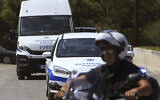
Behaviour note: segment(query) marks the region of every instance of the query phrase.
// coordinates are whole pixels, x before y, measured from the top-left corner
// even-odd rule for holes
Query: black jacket
[[[91,95],[92,93],[96,93],[98,95],[96,96],[103,97],[104,99],[107,98],[111,98],[116,96],[114,95],[117,95],[120,90],[119,87],[123,87],[121,86],[126,83],[126,81],[130,74],[139,74],[143,76],[139,69],[140,68],[135,65],[125,60],[121,60],[123,61],[117,63],[116,65],[112,66],[103,65],[103,66],[97,68],[90,71],[91,72],[86,73],[86,75],[88,82],[92,84],[92,86],[90,90]],[[114,70],[113,68],[114,66]]]

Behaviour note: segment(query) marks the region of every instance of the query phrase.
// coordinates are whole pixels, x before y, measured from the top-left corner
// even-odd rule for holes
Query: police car
[[[133,49],[132,45],[129,44],[128,47],[127,56],[124,58],[127,60],[132,63],[133,63],[133,58],[135,55],[133,51]]]
[[[53,48],[52,52],[44,52],[42,56],[46,58],[46,73],[47,79],[46,77],[47,83],[47,90],[46,94],[47,94],[49,100],[52,99],[53,96],[60,88],[65,83],[71,72],[74,72],[72,77],[77,77],[79,74],[87,72],[96,67],[99,66],[104,63],[100,56],[100,49],[96,46],[95,41],[95,39],[97,35],[97,33],[87,32],[83,32],[79,33],[68,33],[60,35],[57,39]]]

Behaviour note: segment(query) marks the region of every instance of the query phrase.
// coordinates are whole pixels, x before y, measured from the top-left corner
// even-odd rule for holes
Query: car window
[[[87,38],[85,39],[66,39],[60,40],[57,51],[56,56],[59,57],[100,57],[100,51],[99,47],[97,47],[95,43],[95,39],[93,38]]]

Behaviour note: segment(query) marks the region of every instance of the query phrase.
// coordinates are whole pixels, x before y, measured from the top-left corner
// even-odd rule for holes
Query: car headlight
[[[57,66],[54,66],[53,68],[56,73],[67,74],[65,75],[70,75],[70,71],[61,67]]]
[[[29,48],[18,43],[17,45],[19,49],[26,51],[30,49]]]

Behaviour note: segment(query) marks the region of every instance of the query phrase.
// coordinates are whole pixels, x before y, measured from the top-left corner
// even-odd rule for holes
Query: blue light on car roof
[[[147,69],[145,68],[140,68],[140,70],[144,75],[147,71]]]

